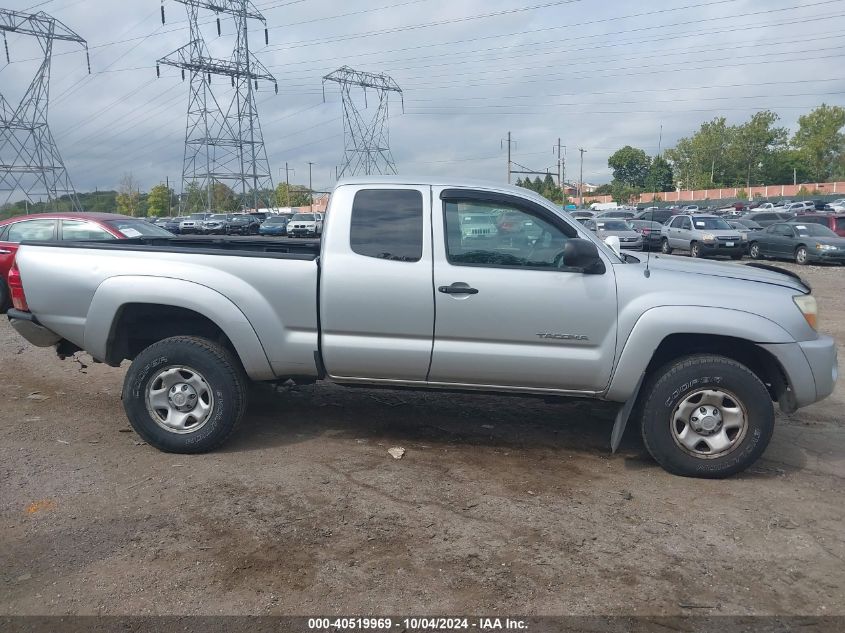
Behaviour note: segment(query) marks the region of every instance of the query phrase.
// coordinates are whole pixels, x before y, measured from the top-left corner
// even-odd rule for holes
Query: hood
[[[641,238],[642,234],[632,230],[621,230],[617,231],[609,230],[599,230],[597,233],[603,238],[609,236],[616,236],[622,238],[635,238],[633,239]]]
[[[812,238],[813,243],[818,243],[826,245],[836,246],[840,249],[845,249],[845,238],[839,237],[826,237]]]
[[[764,264],[741,264],[727,263],[660,254],[645,258],[641,258],[641,265],[645,265],[647,258],[651,270],[676,272],[727,278],[782,286],[802,292],[811,292],[811,286],[801,278],[789,271]]]

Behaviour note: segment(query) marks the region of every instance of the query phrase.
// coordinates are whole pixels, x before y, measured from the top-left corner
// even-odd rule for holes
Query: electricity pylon
[[[388,124],[389,112],[389,93],[394,92],[399,94],[404,112],[403,91],[392,78],[384,74],[376,74],[354,70],[344,65],[339,69],[323,77],[324,102],[325,100],[325,81],[336,82],[340,86],[344,118],[344,153],[343,166],[338,172],[339,177],[347,176],[381,174],[397,174],[396,165],[390,149]],[[363,116],[353,96],[353,90],[356,86],[363,89],[364,107],[368,106],[367,89],[375,90],[379,102],[374,113],[368,117]]]
[[[204,195],[207,210],[214,211],[214,183],[229,181],[240,194],[242,208],[258,207],[259,190],[273,190],[273,183],[262,135],[255,98],[259,80],[272,82],[278,94],[277,81],[249,50],[248,23],[252,18],[266,25],[266,20],[250,0],[175,0],[186,6],[190,27],[190,43],[157,61],[157,75],[161,64],[181,68],[183,80],[187,70],[190,74],[190,86],[183,165],[183,191],[200,191]],[[198,17],[201,8],[232,16],[236,30],[236,43],[230,59],[212,58],[199,28]],[[214,75],[230,77],[231,91],[224,84],[212,91],[211,81]],[[218,16],[217,28],[220,35],[220,20]],[[265,43],[268,37],[265,25]],[[224,89],[233,94],[224,95]]]
[[[0,93],[0,203],[8,203],[15,192],[20,192],[31,202],[38,202],[43,197],[56,208],[59,197],[67,195],[73,211],[83,211],[48,125],[49,87],[53,44],[55,40],[75,42],[83,46],[88,57],[87,43],[84,39],[61,22],[43,12],[32,14],[4,9],[0,9],[0,30],[3,34],[7,63],[11,63],[5,32],[34,36],[42,49],[43,59],[27,89],[16,108]],[[90,74],[90,60],[87,68]]]

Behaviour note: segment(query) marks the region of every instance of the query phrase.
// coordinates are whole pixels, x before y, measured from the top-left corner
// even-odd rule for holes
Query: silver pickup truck
[[[610,441],[614,451],[629,418],[636,420],[650,454],[668,471],[687,476],[724,477],[750,466],[763,452],[774,429],[773,401],[788,413],[830,395],[838,375],[834,340],[816,332],[817,307],[809,286],[796,275],[763,265],[714,263],[662,255],[621,255],[547,200],[524,189],[506,186],[455,184],[403,178],[342,180],[332,194],[322,241],[243,238],[144,238],[96,243],[23,243],[8,281],[16,306],[7,314],[16,330],[35,345],[56,345],[60,357],[82,349],[113,367],[129,359],[122,397],[131,425],[148,443],[164,451],[192,453],[215,449],[228,438],[246,410],[249,381],[331,381],[349,386],[378,386],[592,398],[621,403]],[[466,236],[461,219],[489,215],[497,231],[482,240]]]

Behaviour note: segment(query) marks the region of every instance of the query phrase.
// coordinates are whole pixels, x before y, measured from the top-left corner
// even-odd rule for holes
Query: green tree
[[[224,213],[236,211],[241,207],[238,199],[231,188],[225,184],[220,182],[215,182],[212,186],[212,211]]]
[[[657,156],[652,161],[646,179],[645,190],[652,192],[659,192],[672,191],[674,188],[674,176],[671,166],[664,158]]]
[[[841,163],[845,149],[845,135],[841,131],[845,124],[845,108],[823,104],[797,120],[799,127],[792,139],[792,145],[798,152],[806,168],[809,179],[819,182],[829,180],[837,170],[837,163]]]
[[[762,168],[771,153],[782,150],[787,140],[787,132],[785,128],[774,126],[779,119],[778,114],[765,110],[754,114],[748,122],[736,127],[735,133],[728,149],[729,156],[735,161],[736,173],[734,177],[734,184],[744,184],[747,189],[754,183],[761,182]]]
[[[630,204],[638,197],[641,192],[641,188],[631,186],[630,184],[614,179],[610,184],[612,199],[619,204]]]
[[[125,174],[121,181],[116,199],[116,204],[118,212],[125,215],[136,216],[140,215],[140,193],[138,184],[131,173]]]
[[[147,209],[149,215],[160,217],[166,215],[170,210],[172,206],[172,201],[173,191],[165,185],[160,184],[153,187],[150,191],[147,197]]]
[[[287,183],[279,183],[275,191],[276,205],[282,207],[301,207],[310,205],[310,196],[308,188],[302,185],[291,184],[289,192]]]
[[[203,212],[208,210],[207,190],[196,181],[189,182],[182,195],[183,199],[183,203],[182,208],[184,213],[189,214]]]
[[[592,195],[612,195],[613,192],[612,185],[613,184],[608,183],[597,186]]]
[[[641,149],[626,145],[610,156],[608,160],[608,165],[613,171],[614,180],[631,188],[641,189],[645,187],[651,161],[650,157]]]

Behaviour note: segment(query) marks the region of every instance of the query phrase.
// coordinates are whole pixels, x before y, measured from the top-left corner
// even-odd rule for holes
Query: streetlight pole
[[[309,169],[309,202],[310,200],[309,210],[313,212],[313,206],[314,202],[312,180],[312,168],[313,162],[309,161],[308,163]]]

